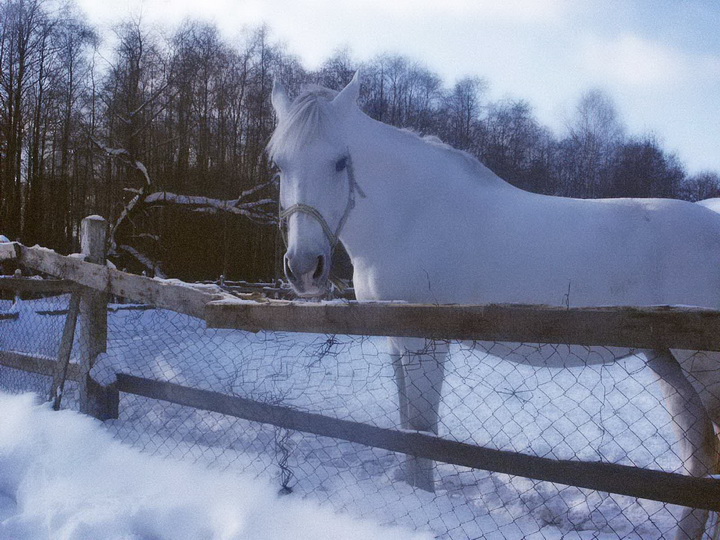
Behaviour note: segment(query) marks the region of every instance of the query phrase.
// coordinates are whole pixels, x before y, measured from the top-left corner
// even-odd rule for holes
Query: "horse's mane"
[[[285,115],[280,120],[268,144],[267,149],[270,158],[273,159],[283,149],[292,151],[297,149],[309,140],[316,138],[320,133],[333,129],[329,108],[330,103],[338,93],[334,91],[318,85],[307,85],[302,88],[301,92]]]
[[[412,129],[404,128],[400,128],[401,131],[416,139],[420,142],[437,149],[446,154],[448,158],[459,162],[471,172],[481,176],[485,179],[489,179],[488,174],[494,179],[500,179],[477,158],[468,152],[463,150],[458,149],[443,141],[438,137],[434,135],[422,135]]]
[[[315,139],[322,133],[330,132],[330,137],[335,129],[329,108],[330,103],[339,93],[318,85],[305,85],[285,116],[281,119],[270,140],[267,147],[269,156],[272,160],[283,149],[293,151],[297,150],[309,140]],[[493,173],[474,156],[465,151],[457,149],[446,143],[434,135],[427,135],[423,136],[411,129],[403,128],[397,128],[387,125],[393,129],[397,129],[416,141],[427,145],[442,151],[451,159],[458,160],[471,171],[486,178],[488,173],[495,177]]]

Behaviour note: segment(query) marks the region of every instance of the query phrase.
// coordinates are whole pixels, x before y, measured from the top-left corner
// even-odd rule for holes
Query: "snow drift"
[[[166,459],[144,455],[112,439],[99,422],[72,411],[53,412],[47,404],[38,404],[34,394],[14,395],[0,393],[0,537],[18,539],[174,539],[341,539],[426,539],[431,535],[377,525],[334,513],[309,501],[277,497],[275,488],[263,482]]]

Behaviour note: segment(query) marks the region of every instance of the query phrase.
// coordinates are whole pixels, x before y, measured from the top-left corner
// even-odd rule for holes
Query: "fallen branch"
[[[237,215],[241,215],[256,222],[267,224],[276,224],[274,209],[277,203],[271,199],[265,199],[249,202],[243,202],[241,198],[226,200],[200,196],[183,195],[164,191],[147,194],[143,197],[142,204],[157,206],[173,205],[183,207],[193,211],[212,213],[226,212]],[[264,187],[271,182],[259,186]],[[272,212],[269,207],[272,207]]]
[[[254,195],[277,182],[275,177],[241,192],[237,198],[226,200],[197,195],[186,195],[165,191],[153,191],[153,184],[149,172],[143,163],[132,156],[126,149],[109,147],[93,137],[92,142],[108,156],[120,161],[129,167],[138,171],[144,180],[140,188],[123,188],[133,195],[110,228],[108,238],[109,246],[108,255],[112,257],[124,252],[160,277],[159,265],[139,249],[126,243],[120,245],[118,238],[128,222],[133,227],[133,216],[144,209],[167,206],[174,206],[194,212],[213,214],[226,213],[247,218],[256,223],[264,225],[273,225],[277,223],[276,207],[278,202],[269,198],[249,200]],[[149,238],[157,242],[160,238],[155,235],[143,234],[129,236]]]
[[[137,249],[127,245],[117,246],[117,251],[123,251],[135,259],[144,267],[151,272],[154,277],[165,279],[168,276],[162,271],[160,265],[154,261],[149,257]]]

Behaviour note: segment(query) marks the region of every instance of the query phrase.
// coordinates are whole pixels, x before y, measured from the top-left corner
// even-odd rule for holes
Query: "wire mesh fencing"
[[[65,318],[69,302],[69,294],[24,300],[12,290],[0,288],[0,350],[44,359],[49,362],[55,362],[59,351]],[[49,397],[51,378],[35,372],[4,367],[0,371],[0,389],[14,393],[32,391],[45,398]]]
[[[439,406],[437,425],[427,427],[444,439],[549,458],[625,464],[649,469],[687,473],[687,465],[673,416],[667,410],[657,373],[647,367],[646,355],[618,349],[479,342],[433,342],[415,339],[414,346],[398,356],[397,341],[376,337],[207,329],[204,321],[175,312],[136,304],[111,303],[108,307],[107,351],[98,358],[91,375],[102,384],[113,384],[117,372],[383,428],[417,430],[417,418],[431,413],[416,402],[438,390]],[[275,483],[279,493],[312,499],[353,515],[434,532],[438,538],[672,538],[684,511],[677,506],[437,462],[431,465],[434,492],[409,486],[407,462],[403,454],[121,392],[118,418],[105,423],[118,439],[148,453],[188,460],[234,473],[249,474]],[[69,294],[54,297],[0,300],[0,313],[14,309],[19,316],[0,320],[0,349],[51,359],[56,358],[69,303]],[[0,387],[8,392],[33,391],[46,399],[51,379],[2,366],[0,370]],[[63,407],[78,407],[76,386],[68,383]],[[421,364],[443,355],[441,386],[435,379],[438,366]],[[422,392],[413,391],[412,384],[422,385]],[[406,387],[397,385],[400,372]]]

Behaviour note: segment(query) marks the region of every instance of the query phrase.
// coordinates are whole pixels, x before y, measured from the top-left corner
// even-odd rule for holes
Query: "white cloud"
[[[566,13],[570,5],[569,0],[546,0],[542,2],[535,0],[445,0],[441,2],[434,0],[357,0],[354,5],[354,9],[362,10],[371,9],[377,14],[401,14],[410,15],[414,18],[421,17],[438,17],[451,18],[472,16],[481,21],[505,22],[542,23],[557,19]],[[319,3],[324,3],[324,0],[315,0]],[[337,5],[333,2],[328,2],[329,5]],[[477,28],[480,33],[483,28]]]
[[[656,41],[641,38],[632,34],[625,34],[613,40],[603,40],[596,38],[587,39],[580,49],[580,60],[584,73],[600,82],[605,82],[638,89],[660,89],[673,90],[691,83],[707,83],[720,77],[720,57],[707,55],[687,53]]]
[[[657,87],[663,85],[673,85],[686,75],[689,67],[687,58],[682,54],[659,43],[643,39],[634,35],[626,34],[612,41],[588,40],[581,49],[581,61],[585,70],[609,79],[613,83],[618,83],[624,86],[641,87]]]

